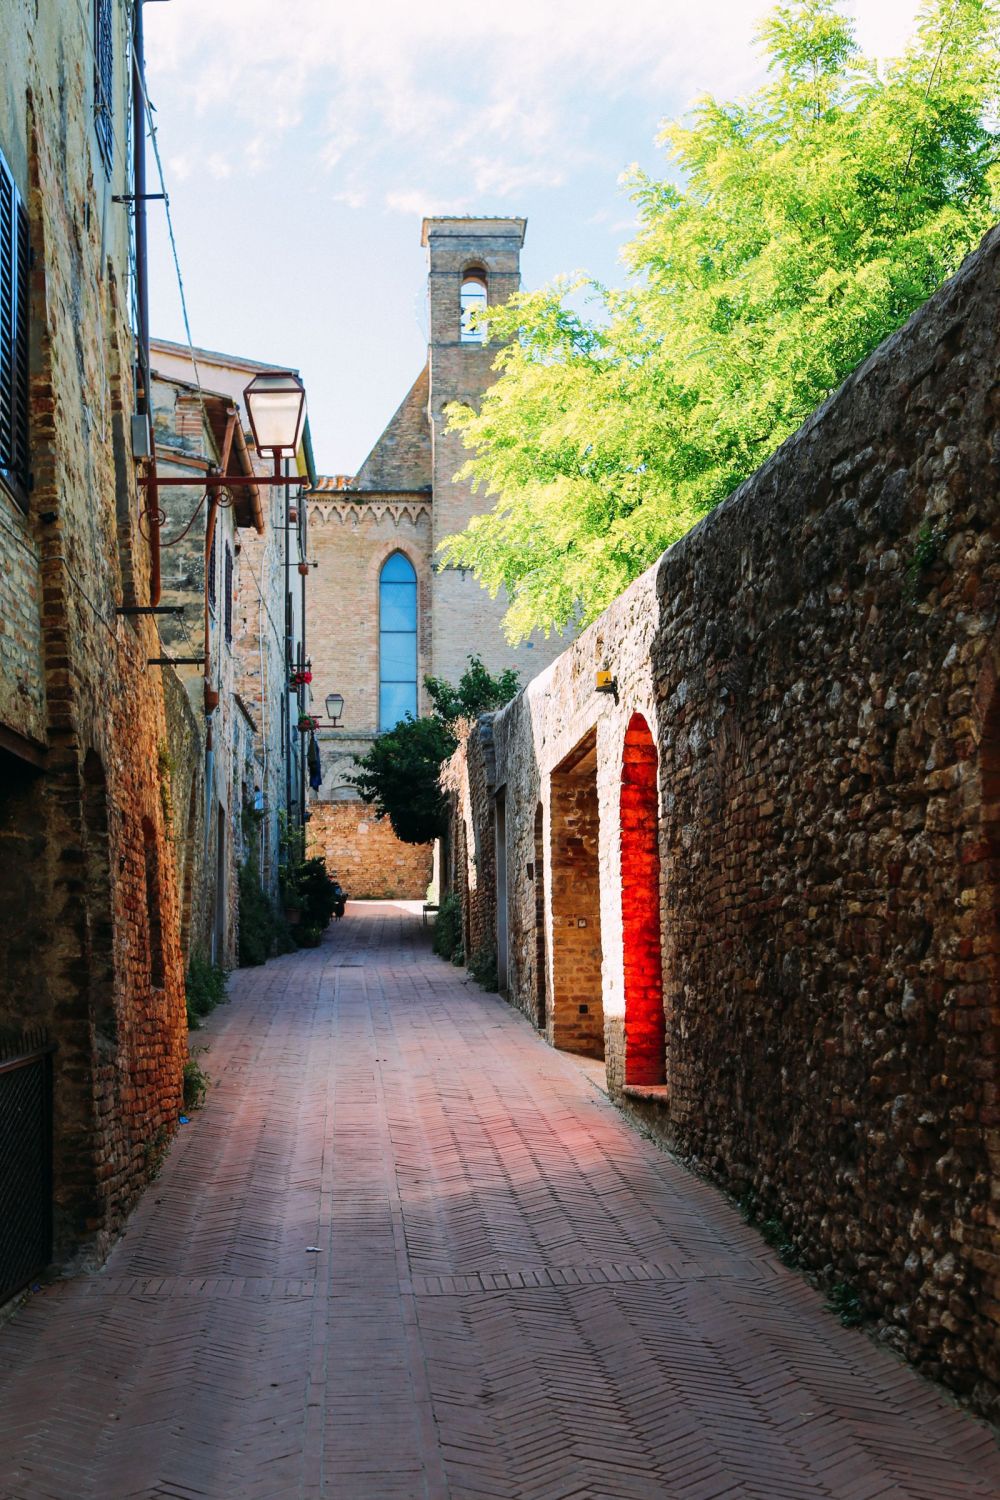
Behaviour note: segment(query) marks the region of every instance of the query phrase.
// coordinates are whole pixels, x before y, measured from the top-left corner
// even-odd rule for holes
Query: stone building
[[[133,187],[129,111],[133,7],[122,0],[40,7],[0,0],[0,554],[0,1043],[11,1066],[0,1075],[0,1301],[50,1258],[105,1247],[154,1166],[178,1118],[186,1040],[169,778],[165,765],[164,674],[155,620],[159,556],[155,523],[132,451],[136,406],[135,341],[128,302],[135,268],[128,197]]]
[[[453,869],[463,908],[466,952],[496,943],[501,986],[554,1046],[602,1061],[610,1095],[686,1158],[727,1187],[791,1259],[843,1293],[901,1351],[995,1416],[1000,1410],[1000,515],[996,469],[1000,443],[1000,230],[994,230],[954,277],[725,503],[670,549],[504,710],[480,723],[451,763]]]
[[[308,497],[311,557],[319,567],[312,592],[310,652],[317,705],[333,692],[345,699],[340,723],[320,731],[323,784],[310,807],[310,836],[348,890],[357,895],[422,897],[431,874],[430,850],[403,844],[361,804],[347,779],[378,733],[389,728],[405,713],[426,713],[425,674],[457,683],[473,653],[494,673],[513,666],[527,679],[547,664],[566,643],[535,636],[513,647],[502,634],[505,598],[492,599],[468,571],[445,565],[435,556],[438,544],[491,504],[454,477],[467,456],[457,435],[446,431],[446,409],[450,403],[476,404],[491,382],[495,351],[468,314],[506,300],[520,286],[520,254],[526,226],[523,218],[426,218],[421,237],[428,254],[429,343],[426,363],[356,476],[322,476]]]
[[[191,932],[196,948],[231,964],[236,940],[236,879],[246,837],[258,840],[262,887],[277,900],[282,818],[300,827],[305,807],[307,735],[296,728],[301,716],[313,711],[309,684],[293,685],[293,676],[305,669],[307,588],[312,577],[307,560],[307,513],[299,498],[302,487],[316,482],[307,418],[301,451],[289,466],[290,486],[253,486],[252,477],[266,467],[251,445],[243,392],[253,377],[274,367],[254,360],[156,339],[151,341],[159,452],[186,465],[221,461],[229,416],[235,413],[229,471],[248,472],[248,487],[217,513],[214,578],[210,568],[205,592],[205,521],[199,518],[186,542],[164,547],[164,585],[170,598],[190,605],[184,623],[163,626],[175,655],[189,654],[192,637],[202,651],[206,624],[209,632],[207,699],[193,690],[192,707],[202,729],[201,768],[193,774],[214,784],[210,811],[200,815],[218,827],[205,829],[199,858],[210,893],[207,910],[215,914],[206,932]],[[197,489],[175,491],[176,532],[191,514],[200,496]],[[247,761],[238,743],[248,735],[253,746]],[[244,804],[253,804],[254,819],[243,818]],[[187,672],[192,691],[199,669]],[[218,855],[219,829],[223,835],[223,858]],[[209,723],[216,725],[210,739],[204,733]]]

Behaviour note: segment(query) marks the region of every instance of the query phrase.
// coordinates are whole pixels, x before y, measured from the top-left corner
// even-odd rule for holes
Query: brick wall
[[[0,98],[0,148],[13,165],[28,206],[34,262],[31,278],[30,445],[34,482],[18,545],[40,585],[24,580],[19,648],[28,667],[0,649],[0,720],[7,731],[43,740],[47,752],[35,768],[7,749],[0,780],[0,1027],[42,1024],[54,1042],[54,1210],[57,1258],[85,1248],[101,1254],[153,1167],[178,1119],[186,1038],[170,811],[158,753],[166,733],[162,681],[147,659],[159,653],[155,627],[148,618],[125,619],[115,612],[125,599],[149,600],[149,557],[131,458],[123,442],[131,414],[132,345],[127,306],[128,216],[111,196],[129,189],[120,150],[107,175],[94,134],[88,8],[48,7],[29,19],[25,6],[1,5],[6,80]],[[126,6],[114,6],[116,132],[124,140]],[[23,704],[10,676],[27,671],[31,681]]]
[[[460,341],[460,297],[464,271],[474,265],[485,273],[489,303],[499,305],[520,289],[520,254],[525,222],[519,219],[444,219],[425,220],[424,241],[428,248],[430,333],[428,409],[431,429],[433,464],[433,546],[464,528],[472,517],[491,508],[490,498],[456,476],[469,457],[458,434],[447,431],[446,407],[452,402],[475,406],[492,381],[496,347]],[[503,591],[493,599],[471,573],[439,563],[433,578],[432,655],[434,674],[455,683],[466,668],[469,652],[477,652],[493,673],[514,666],[525,680],[557,656],[562,643],[537,633],[514,647],[504,636],[501,623],[507,604]]]
[[[424,900],[431,877],[433,845],[407,845],[396,838],[387,819],[376,820],[373,810],[359,801],[333,803],[312,803],[307,829],[309,854],[323,856],[331,874],[336,877],[352,898]]]
[[[996,230],[954,278],[722,506],[670,550],[494,721],[496,785],[506,792],[510,998],[530,1014],[538,1009],[537,808],[542,804],[549,1028],[576,982],[560,978],[575,950],[552,882],[569,854],[565,770],[596,747],[603,1000],[609,1085],[645,1123],[764,1218],[780,1219],[788,1246],[823,1280],[851,1285],[890,1343],[994,1413],[1000,1376],[999,832],[1000,828],[1000,514],[998,510],[1000,233]],[[651,729],[656,751],[665,1085],[656,1098],[625,1081],[627,1036],[635,1016],[626,957],[634,873],[626,746],[637,713]],[[617,697],[595,693],[595,672],[607,666],[617,678]],[[480,837],[487,837],[492,809],[480,807]]]

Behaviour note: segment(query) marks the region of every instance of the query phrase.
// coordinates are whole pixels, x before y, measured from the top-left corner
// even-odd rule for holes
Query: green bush
[[[499,981],[496,951],[490,947],[485,947],[470,956],[467,966],[470,973],[483,990],[493,992],[499,991]]]
[[[456,894],[450,892],[441,903],[434,924],[432,945],[434,953],[446,960],[452,960],[456,951],[462,947],[461,914],[460,902]]]
[[[327,871],[325,860],[320,856],[306,858],[304,829],[289,828],[285,822],[282,828],[282,849],[284,860],[279,871],[279,882],[284,909],[300,912],[300,920],[296,925],[286,924],[285,933],[290,941],[284,951],[291,947],[318,947],[323,932],[331,920],[335,903],[334,887],[336,883]]]
[[[200,1108],[204,1102],[208,1084],[210,1080],[209,1075],[204,1072],[196,1058],[190,1058],[183,1068],[183,1103],[186,1113]]]
[[[240,967],[255,966],[265,963],[274,950],[276,934],[276,919],[267,895],[260,888],[259,866],[255,852],[240,869],[238,885],[239,895],[239,921],[238,954]]]
[[[226,998],[227,971],[219,966],[210,963],[197,955],[192,955],[187,972],[185,989],[188,1027],[197,1030],[201,1020]]]

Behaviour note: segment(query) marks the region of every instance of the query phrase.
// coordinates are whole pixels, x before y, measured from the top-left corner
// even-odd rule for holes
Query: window
[[[94,0],[94,108],[95,130],[102,159],[109,175],[113,164],[114,148],[114,121],[113,112],[114,58],[112,0]]]
[[[0,154],[0,476],[22,507],[26,507],[29,484],[28,419],[28,316],[30,255],[27,214],[6,161]]]
[[[487,289],[485,273],[477,271],[466,273],[462,284],[460,297],[461,307],[460,334],[461,342],[481,344],[486,341],[486,328],[482,320],[474,327],[470,315],[484,311],[487,305]]]
[[[232,623],[233,617],[233,554],[228,541],[225,548],[224,597],[224,618],[225,638],[226,642],[231,644],[233,637]]]
[[[379,725],[381,732],[390,729],[408,714],[417,717],[417,580],[413,567],[404,554],[397,552],[390,556],[382,568],[379,587],[380,669]]]
[[[208,561],[208,599],[210,608],[215,611],[217,600],[217,543],[215,534],[213,532]]]

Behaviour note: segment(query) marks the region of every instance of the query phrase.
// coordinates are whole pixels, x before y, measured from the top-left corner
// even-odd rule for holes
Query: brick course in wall
[[[783,1238],[805,1266],[850,1288],[893,1344],[988,1412],[1000,1412],[1000,997],[1000,696],[1000,386],[1000,231],[995,231],[936,296],[874,354],[766,465],[644,575],[494,721],[495,782],[506,798],[509,998],[536,1015],[540,940],[548,956],[548,1028],[572,989],[560,979],[569,945],[553,883],[570,850],[560,769],[595,743],[606,1057],[610,1089],[676,1149],[766,1218],[780,1221]],[[656,752],[665,1083],[653,1096],[625,1083],[631,879],[623,775],[627,734],[638,713],[652,729]],[[469,801],[479,840],[493,836],[490,797]],[[470,743],[449,773],[473,784],[478,748]],[[608,667],[617,679],[617,697],[595,693],[595,673]],[[538,806],[542,805],[543,901],[538,902]]]
[[[388,820],[375,818],[374,810],[358,801],[313,804],[307,829],[308,853],[325,857],[327,868],[353,899],[424,899],[431,879],[433,845],[409,845],[397,839]]]

